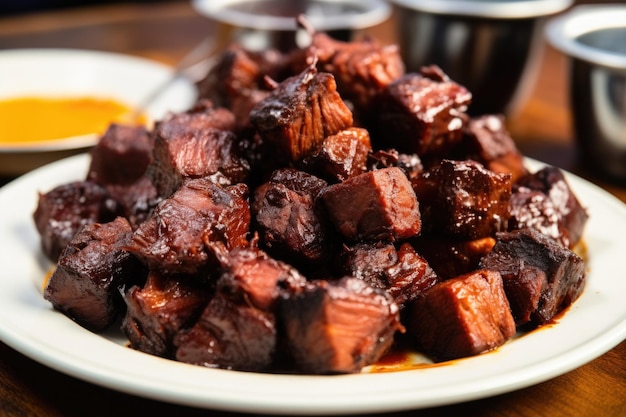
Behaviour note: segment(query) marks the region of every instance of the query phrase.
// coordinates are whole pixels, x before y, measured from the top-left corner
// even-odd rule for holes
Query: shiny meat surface
[[[483,270],[479,270],[437,284],[416,300],[411,307],[408,329],[409,334],[414,337],[420,349],[440,361],[475,355],[495,348],[502,345],[516,333],[515,323],[503,288],[502,279],[498,272]]]
[[[331,185],[324,190],[320,197],[324,203],[330,219],[338,231],[347,238],[353,240],[405,239],[417,235],[421,229],[420,208],[414,192],[408,179],[401,169],[396,167],[392,167],[364,173],[348,179],[342,183]]]

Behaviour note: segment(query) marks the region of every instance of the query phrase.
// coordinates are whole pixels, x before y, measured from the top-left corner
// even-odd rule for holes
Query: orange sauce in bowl
[[[29,96],[0,100],[0,143],[11,144],[20,144],[65,138],[93,134],[102,134],[112,122],[124,122],[132,112],[132,107],[114,99],[89,97],[45,97]],[[145,124],[146,120],[145,116],[141,116],[135,123]]]

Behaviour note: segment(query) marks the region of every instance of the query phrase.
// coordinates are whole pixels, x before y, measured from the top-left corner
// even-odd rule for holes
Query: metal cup
[[[192,0],[192,4],[196,11],[212,20],[218,27],[218,36],[226,42],[237,42],[245,48],[252,51],[271,49],[277,49],[283,52],[308,44],[309,36],[306,31],[298,28],[296,20],[297,15],[303,14],[314,29],[340,40],[348,41],[354,38],[359,31],[378,25],[388,19],[391,13],[391,7],[383,0],[210,0]]]
[[[605,174],[623,183],[626,179],[626,5],[611,5],[577,6],[567,13],[550,21],[546,29],[546,35],[551,44],[570,58],[570,82],[569,86],[573,125],[581,161],[600,173]]]
[[[474,96],[468,113],[475,115],[500,113],[513,114],[520,108],[530,91],[534,82],[541,52],[543,24],[548,16],[563,10],[571,5],[572,0],[392,0],[397,18],[400,49],[408,71],[416,72],[424,65],[436,64],[442,68],[452,79],[468,88]]]

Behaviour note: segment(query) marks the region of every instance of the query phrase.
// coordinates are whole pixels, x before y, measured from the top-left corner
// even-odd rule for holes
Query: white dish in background
[[[52,164],[29,173],[0,189],[0,205],[3,209],[0,225],[0,263],[3,267],[0,283],[0,339],[18,351],[52,368],[92,383],[135,395],[192,406],[233,411],[279,414],[349,414],[414,409],[460,402],[496,395],[539,383],[574,369],[603,354],[626,338],[626,288],[622,261],[626,248],[626,206],[608,193],[577,177],[567,173],[568,180],[590,215],[585,235],[589,257],[587,285],[582,295],[557,323],[519,337],[493,352],[453,362],[448,365],[388,373],[323,376],[265,374],[211,369],[175,362],[135,351],[124,346],[126,340],[118,330],[99,335],[85,330],[51,307],[41,296],[41,282],[49,266],[39,249],[39,239],[30,216],[36,205],[38,191],[44,192],[57,185],[81,178],[87,170],[89,160],[87,155],[79,155]],[[536,168],[542,165],[529,159],[529,167]]]
[[[87,50],[50,48],[52,49],[11,49],[0,51],[0,99],[29,96],[44,97],[85,97],[114,99],[130,106],[138,106],[171,76],[173,69],[166,65],[143,58],[113,53]],[[0,143],[0,175],[18,175],[36,167],[92,146],[96,143],[98,135],[93,134],[73,137],[19,144]],[[146,112],[150,121],[158,120],[170,111],[182,111],[188,109],[195,101],[197,94],[196,86],[187,79],[179,78],[147,107]]]

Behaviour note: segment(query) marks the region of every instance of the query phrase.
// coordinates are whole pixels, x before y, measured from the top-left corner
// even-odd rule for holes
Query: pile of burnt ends
[[[169,115],[150,129],[112,124],[93,151],[87,177],[40,194],[34,217],[45,254],[57,264],[43,295],[53,306],[86,328],[100,332],[119,322],[132,347],[155,355],[204,366],[260,372],[355,373],[378,360],[396,343],[403,343],[439,361],[478,354],[501,346],[517,332],[546,324],[581,295],[585,279],[584,261],[572,251],[581,239],[587,215],[560,171],[552,167],[529,173],[500,116],[469,117],[465,112],[472,94],[433,66],[406,75],[395,46],[382,46],[371,40],[344,44],[317,33],[309,47],[284,55],[272,50],[256,54],[232,45],[199,85],[200,101],[189,111]]]

